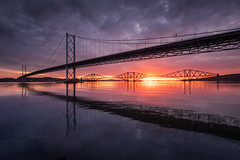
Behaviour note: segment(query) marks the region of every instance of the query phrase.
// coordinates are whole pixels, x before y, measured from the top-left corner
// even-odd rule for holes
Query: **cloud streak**
[[[240,12],[239,8],[240,4],[240,0],[190,0],[148,0],[114,0],[51,0],[47,1],[37,0],[1,0],[0,13],[0,68],[15,70],[20,70],[20,65],[29,65],[28,69],[32,71],[39,68],[48,58],[66,32],[73,33],[89,37],[112,39],[141,38],[148,37],[159,37],[169,35],[190,33],[240,27]],[[135,63],[136,68],[142,68],[140,65],[152,66],[148,68],[152,68],[156,72],[167,62],[172,65],[167,70],[180,69],[182,60],[187,64],[195,63],[197,68],[203,68],[211,63],[216,66],[218,62],[224,63],[229,71],[235,64],[234,72],[240,72],[240,68],[236,61],[240,59],[237,51],[224,54],[216,54],[218,58],[206,54],[201,56],[196,55],[185,59],[182,57],[175,58],[174,64],[169,60],[156,60],[160,63],[155,63],[156,59],[140,63]],[[124,66],[124,71],[132,70],[132,64],[128,63]],[[63,55],[55,64],[60,64],[65,62]],[[121,65],[117,65],[120,73],[123,70]],[[88,73],[91,69],[86,68],[83,72]],[[107,74],[112,74],[117,71],[112,70]],[[106,66],[102,68],[111,68],[111,66]],[[230,58],[227,56],[234,57],[234,61]],[[227,72],[223,68],[221,72]],[[197,57],[201,60],[196,62]],[[151,65],[153,61],[155,66]]]

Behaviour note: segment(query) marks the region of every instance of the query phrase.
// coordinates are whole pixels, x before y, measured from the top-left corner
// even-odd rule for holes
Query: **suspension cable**
[[[90,40],[95,41],[108,42],[110,43],[112,41],[118,42],[119,41],[136,41],[153,40],[158,40],[172,38],[181,37],[194,36],[213,33],[225,32],[229,31],[240,30],[240,28],[233,28],[231,29],[218,30],[206,32],[191,33],[187,34],[180,35],[182,34],[176,34],[172,36],[168,36],[153,38],[146,38],[130,39],[105,39],[93,38],[85,37],[77,35],[75,36],[78,38]]]
[[[55,57],[55,58],[47,67],[51,66],[57,59],[57,58],[61,57],[60,56],[66,48],[67,47],[64,47],[61,52],[56,56],[58,57]]]
[[[64,36],[58,45],[55,49],[51,54],[49,58],[47,60],[39,69],[43,68],[49,61],[56,52],[59,47],[62,43],[65,38],[65,36]]]

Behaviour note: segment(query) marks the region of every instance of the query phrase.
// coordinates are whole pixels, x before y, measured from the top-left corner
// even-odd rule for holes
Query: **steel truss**
[[[141,79],[149,77],[148,75],[136,72],[125,72],[127,73],[120,74],[115,77],[121,79],[123,80],[126,81],[137,81]]]
[[[218,74],[207,72],[195,70],[189,69],[184,69],[186,70],[182,70],[175,72],[169,73],[161,76],[161,77],[172,78],[176,78],[182,80],[191,80],[205,78],[210,77],[214,77],[218,76]]]
[[[96,81],[101,79],[105,77],[98,74],[93,73],[88,75],[87,75],[81,78],[84,80]]]
[[[74,80],[75,82],[76,78],[76,68],[75,66],[70,68],[68,65],[68,64],[73,63],[75,63],[76,58],[75,55],[76,55],[75,52],[75,35],[71,35],[67,33],[66,34],[66,82],[70,81],[68,80]]]

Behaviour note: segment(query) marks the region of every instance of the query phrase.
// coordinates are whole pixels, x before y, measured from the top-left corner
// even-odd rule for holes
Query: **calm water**
[[[49,160],[62,159],[138,159],[215,159],[219,160],[224,159],[239,159],[240,155],[240,83],[191,82],[164,81],[162,82],[138,82],[134,83],[120,82],[88,82],[68,85],[60,83],[31,83],[26,85],[22,85],[17,83],[0,83],[0,160],[17,159]]]

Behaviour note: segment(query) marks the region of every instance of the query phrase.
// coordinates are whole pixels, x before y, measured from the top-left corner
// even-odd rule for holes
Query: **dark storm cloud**
[[[117,39],[126,38],[157,37],[167,35],[179,34],[221,29],[239,27],[240,9],[239,11],[240,1],[238,0],[148,0],[1,0],[0,11],[0,68],[8,68],[11,63],[11,69],[18,69],[19,65],[26,64],[32,66],[41,66],[47,59],[49,55],[54,49],[66,32],[75,33],[85,36],[100,38]],[[63,63],[64,59],[58,62]]]

